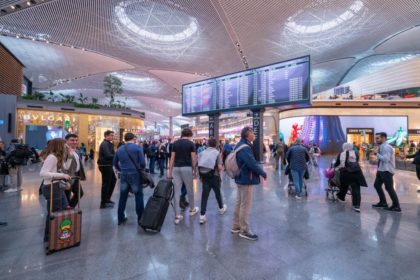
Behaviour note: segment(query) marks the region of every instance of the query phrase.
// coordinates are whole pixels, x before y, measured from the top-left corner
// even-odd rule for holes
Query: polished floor
[[[230,233],[233,204],[235,200],[236,188],[232,181],[225,178],[223,192],[229,210],[223,217],[218,214],[214,194],[210,195],[206,225],[199,225],[199,216],[188,217],[176,227],[173,222],[174,214],[170,208],[161,234],[147,234],[137,227],[134,211],[134,198],[129,198],[127,211],[128,223],[123,226],[117,226],[116,209],[99,210],[100,184],[99,171],[89,162],[87,167],[89,179],[84,184],[85,196],[82,201],[83,215],[82,242],[80,246],[46,256],[43,251],[44,199],[38,196],[39,179],[37,166],[27,166],[24,178],[24,190],[18,194],[0,193],[0,220],[9,222],[8,226],[0,228],[0,279],[228,279],[311,279],[315,280],[356,279],[420,279],[420,193],[415,192],[420,185],[413,172],[399,171],[395,178],[395,186],[400,198],[403,214],[389,213],[371,208],[371,204],[377,202],[377,196],[372,186],[375,167],[363,166],[370,187],[362,190],[361,214],[357,214],[351,209],[350,198],[345,205],[326,201],[324,190],[326,183],[321,171],[328,165],[329,159],[322,159],[320,168],[312,170],[309,182],[309,199],[298,201],[288,197],[285,188],[287,180],[270,166],[265,166],[270,178],[260,186],[255,186],[253,207],[250,217],[252,229],[261,239],[256,242],[244,240]],[[118,201],[118,188],[112,200]],[[146,190],[145,199],[150,196],[152,190]],[[201,187],[197,185],[196,191],[201,194]]]

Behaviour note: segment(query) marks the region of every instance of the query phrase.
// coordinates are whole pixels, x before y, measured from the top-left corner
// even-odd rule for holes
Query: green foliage
[[[79,96],[77,100],[80,102],[78,103],[85,104],[87,102],[88,98],[86,97],[81,93],[79,93]]]
[[[97,104],[98,103],[98,99],[97,98],[93,98],[92,96],[91,100],[92,104]]]
[[[60,93],[61,99],[62,102],[71,104],[74,103],[75,97],[71,95],[67,95],[61,94]]]
[[[86,104],[78,103],[74,103],[74,107],[83,108],[98,109],[99,109],[102,107],[98,104],[90,103]]]
[[[119,95],[123,93],[122,81],[118,78],[115,76],[111,75],[107,75],[104,79],[104,94],[105,96],[110,98],[110,108],[114,103],[116,94],[117,95]]]
[[[31,95],[24,95],[20,98],[27,100],[36,100],[43,101],[45,99],[45,95],[44,94],[37,91],[36,91]]]

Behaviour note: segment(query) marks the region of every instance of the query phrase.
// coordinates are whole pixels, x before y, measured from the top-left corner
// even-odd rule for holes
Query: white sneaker
[[[4,191],[6,193],[18,192],[18,189],[16,188],[10,188]]]
[[[184,217],[182,215],[178,215],[177,217],[176,215],[174,222],[175,224],[179,224],[180,222],[181,221],[182,221]]]
[[[189,215],[192,216],[196,215],[199,211],[199,207],[194,207],[194,208],[190,210]]]
[[[222,206],[224,207],[219,209],[219,214],[222,215],[227,211],[227,205],[225,204]]]
[[[202,224],[206,223],[206,216],[204,215],[200,215],[200,224]]]

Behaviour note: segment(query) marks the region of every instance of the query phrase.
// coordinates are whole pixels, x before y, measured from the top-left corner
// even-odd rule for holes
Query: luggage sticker
[[[65,218],[60,224],[60,232],[58,237],[60,241],[65,242],[69,242],[73,234],[71,230],[72,226],[72,222],[69,218]]]

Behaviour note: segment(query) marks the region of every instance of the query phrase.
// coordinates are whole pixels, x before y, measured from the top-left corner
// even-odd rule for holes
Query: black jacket
[[[345,168],[344,168],[340,170],[340,177],[341,185],[345,185],[350,186],[353,184],[356,184],[360,186],[367,187],[368,187],[368,185],[361,169],[359,171],[352,173],[347,172]],[[340,157],[341,153],[339,153],[336,160],[334,167],[338,167],[340,164]],[[355,152],[357,160],[357,162],[359,161],[359,157],[357,153],[358,152]]]
[[[99,150],[99,154],[97,162],[98,166],[112,166],[115,153],[114,146],[110,141],[104,140],[100,145]]]

